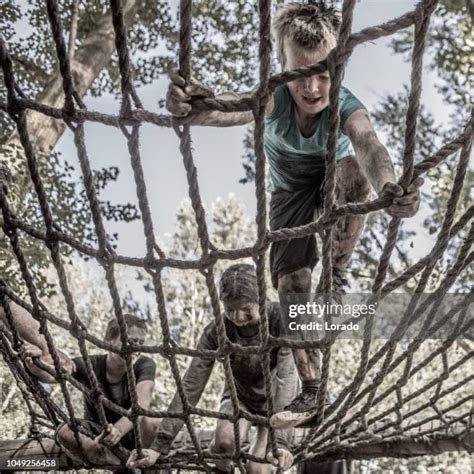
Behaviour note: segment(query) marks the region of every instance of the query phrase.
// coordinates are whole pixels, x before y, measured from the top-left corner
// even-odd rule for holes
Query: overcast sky
[[[241,160],[243,152],[242,139],[246,127],[221,128],[193,127],[191,131],[194,145],[194,154],[202,196],[207,209],[218,198],[233,193],[244,203],[248,212],[253,214],[255,210],[255,194],[253,185],[241,185],[238,181],[243,175]],[[186,178],[179,149],[179,141],[172,130],[146,124],[141,127],[141,150],[156,233],[161,242],[173,229],[175,212],[178,205],[188,194]],[[397,93],[409,82],[410,66],[398,55],[394,55],[388,45],[390,39],[381,39],[357,47],[346,69],[344,84],[365,104],[369,111],[388,93]],[[121,133],[114,128],[92,123],[86,123],[86,142],[93,167],[118,166],[121,171],[119,179],[107,188],[101,197],[116,203],[137,202],[126,142]],[[409,0],[362,0],[357,3],[354,16],[353,31],[390,20],[413,9],[416,2]],[[123,255],[139,256],[144,254],[144,243],[141,220],[131,224],[119,223],[108,223],[107,231],[119,233],[118,251]],[[433,87],[437,77],[425,67],[424,84],[422,102],[441,122],[446,115],[442,98]],[[137,90],[146,109],[159,112],[157,102],[165,97],[168,80],[164,77],[155,83]],[[119,102],[114,96],[106,95],[96,99],[88,97],[86,103],[89,109],[112,114],[118,113]],[[421,226],[424,210],[407,224],[418,230],[419,235],[415,242],[414,255],[420,255],[426,252],[427,237]],[[77,163],[75,151],[70,132],[66,131],[56,147],[70,163]]]

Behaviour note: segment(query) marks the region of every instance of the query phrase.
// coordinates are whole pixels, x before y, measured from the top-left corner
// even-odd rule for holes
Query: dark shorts
[[[102,432],[102,428],[100,424],[90,420],[80,419],[80,422],[82,426],[91,432],[94,436],[98,436]],[[121,445],[130,451],[135,449],[135,441],[133,429],[127,433],[121,438],[120,443]],[[67,423],[63,422],[56,429],[55,435],[55,439],[56,443],[60,445],[58,437],[58,431]]]
[[[286,191],[278,189],[272,192],[270,204],[270,227],[272,231],[284,228],[291,228],[311,223],[315,217],[315,212],[321,208],[322,204],[320,184],[294,192]],[[318,253],[315,235],[309,235],[301,238],[279,241],[272,243],[270,253],[270,264],[272,283],[277,290],[279,275],[288,274],[305,267],[314,268],[318,261]]]
[[[243,409],[254,415],[262,416],[267,418],[268,412],[266,402],[254,404],[251,406],[239,399],[239,406]],[[219,411],[224,414],[233,415],[233,407],[231,398],[230,393],[226,388],[222,394],[221,401]]]

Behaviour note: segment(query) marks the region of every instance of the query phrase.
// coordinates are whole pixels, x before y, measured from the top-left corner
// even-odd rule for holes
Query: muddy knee
[[[274,470],[271,465],[267,464],[263,464],[254,462],[248,462],[246,466],[246,470],[247,474],[269,474],[273,472],[274,472]]]
[[[221,436],[223,437],[217,437],[214,441],[212,447],[212,451],[216,453],[217,454],[230,454],[233,452],[234,446],[233,438],[225,436]]]
[[[142,436],[142,440],[145,447],[149,447],[152,443],[154,439],[160,424],[160,420],[155,418],[145,417],[141,417],[139,422],[140,424],[140,428]]]
[[[57,432],[57,441],[62,445],[66,447],[76,446],[77,445],[73,431],[71,430],[67,424],[62,425]]]
[[[362,202],[368,200],[370,193],[370,185],[367,176],[358,160],[354,157],[351,156],[341,160],[338,169],[338,193],[339,201],[346,202]]]
[[[308,266],[297,270],[293,272],[278,276],[278,291],[282,293],[306,293],[310,291],[311,283],[311,270]]]

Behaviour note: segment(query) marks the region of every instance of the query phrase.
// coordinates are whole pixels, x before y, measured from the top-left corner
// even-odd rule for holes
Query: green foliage
[[[52,152],[47,156],[38,153],[38,165],[57,228],[85,244],[93,245],[97,243],[89,207],[84,188],[75,175],[73,167],[57,152]],[[8,195],[13,213],[27,223],[38,229],[44,229],[44,223],[36,194],[33,190],[25,160],[13,149],[8,155],[9,169],[15,177]],[[41,294],[50,294],[56,291],[53,286],[47,284],[42,271],[50,265],[51,261],[45,245],[36,239],[22,233],[21,238],[22,248]],[[0,276],[14,291],[24,295],[25,291],[24,284],[14,254],[4,233],[0,229]],[[131,204],[117,204],[106,201],[100,202],[103,217],[107,220],[130,222],[139,217],[137,209]],[[98,193],[105,189],[109,183],[115,181],[120,173],[117,167],[110,167],[95,171],[95,185]],[[65,245],[61,248],[66,259],[72,254],[72,248]],[[115,246],[115,236],[110,236],[112,245]]]
[[[223,89],[249,87],[256,82],[258,58],[257,42],[258,16],[256,3],[243,0],[227,2],[194,1],[193,60],[194,74],[199,79]],[[456,111],[453,117],[453,128],[439,129],[430,115],[423,111],[420,118],[417,159],[421,160],[431,155],[441,143],[452,137],[465,116],[462,112],[467,102],[468,79],[471,74],[469,24],[463,2],[444,1],[433,21],[429,50],[432,58],[430,66],[441,78],[440,90]],[[23,91],[32,97],[37,97],[58,67],[43,2],[30,0],[24,9],[12,0],[0,3],[0,27],[15,61],[15,68]],[[149,84],[162,75],[175,60],[177,48],[176,9],[164,1],[145,0],[139,3],[137,16],[129,35],[137,84]],[[213,318],[209,295],[203,275],[196,271],[165,270],[164,288],[173,340],[179,345],[194,348],[203,329]],[[41,172],[61,229],[86,243],[96,243],[83,190],[75,181],[74,169],[56,153],[41,161]],[[65,247],[61,250],[72,264],[68,269],[69,280],[73,288],[81,320],[99,337],[103,336],[105,325],[111,313],[111,304],[102,274],[98,277],[86,273],[73,253]],[[256,238],[254,225],[235,198],[216,202],[209,219],[211,240],[219,248],[232,248],[252,245]],[[380,473],[467,472],[469,458],[458,454],[448,454],[436,458],[364,461],[356,465],[356,472]],[[373,113],[374,122],[381,132],[387,132],[387,145],[396,163],[400,163],[405,124],[399,119],[406,112],[406,93],[388,96]],[[22,235],[22,245],[41,291],[47,295],[47,306],[53,312],[67,319],[63,297],[57,293],[57,278],[50,272],[46,249]],[[367,289],[375,271],[374,253],[381,252],[378,237],[385,232],[388,220],[383,213],[369,216],[369,223],[351,267],[353,273],[363,268],[366,279],[357,278],[362,289]],[[201,253],[191,206],[187,201],[178,208],[176,229],[170,240],[169,257],[195,260]],[[424,224],[432,233],[439,229],[455,167],[453,158],[430,174],[431,189],[424,199],[431,212]],[[12,438],[26,435],[29,424],[25,407],[16,391],[11,374],[0,363],[0,376],[8,392],[14,391],[0,421],[1,437]],[[351,381],[358,364],[360,343],[345,343],[334,347],[329,385],[331,394],[336,394]],[[98,17],[106,11],[107,3],[97,0],[80,1],[77,46],[94,28]],[[176,389],[165,359],[154,355],[158,368],[157,386],[152,408],[166,408]],[[136,300],[129,290],[125,295],[124,308],[150,319],[151,343],[160,343],[161,330],[154,306]],[[117,59],[115,54],[106,68],[95,81],[89,93],[94,96],[117,91],[119,83]],[[16,214],[29,223],[40,226],[42,221],[35,196],[30,192],[23,198],[12,202]],[[11,265],[13,257],[5,245],[5,237],[0,235],[0,273],[16,291],[21,291],[18,270]],[[410,394],[442,373],[443,361],[438,356],[402,389],[403,394]],[[218,363],[200,405],[214,410],[223,386],[223,375]],[[136,209],[129,204],[120,205],[104,202],[101,208],[108,219],[129,221],[138,218]],[[72,355],[78,355],[77,341],[66,332],[56,328],[53,332],[57,346]],[[414,233],[402,230],[396,251],[400,259],[390,271],[396,271],[409,263],[406,248]],[[118,168],[97,170],[95,179],[99,191],[117,178]],[[247,182],[253,179],[252,137],[249,131],[246,137],[247,160],[245,169]],[[442,276],[459,246],[461,235],[436,271],[434,283]],[[24,163],[12,160],[18,187],[24,188],[27,181]],[[0,143],[4,143],[12,130],[12,123],[1,113]],[[394,41],[394,49],[407,54],[410,47],[409,36],[404,35]],[[420,362],[435,350],[437,343],[425,343],[413,362]],[[67,0],[60,0],[64,31],[69,31],[70,19]],[[451,385],[469,374],[467,364],[443,384]],[[442,407],[452,406],[457,397],[467,394],[460,390],[443,400]],[[396,403],[396,397],[390,397],[373,411],[379,413]],[[378,392],[401,377],[401,370],[392,372]],[[466,189],[458,213],[463,212],[471,198]],[[229,262],[219,261],[214,276],[216,280]],[[463,355],[456,344],[448,356],[455,360]],[[141,282],[151,291],[149,276],[140,272]],[[183,374],[190,358],[181,357],[178,364]],[[466,277],[459,282],[458,289],[466,288],[473,282]],[[56,386],[52,396],[64,406]],[[81,397],[75,392],[74,403],[79,410]],[[200,420],[200,426],[212,427],[214,422]],[[5,101],[5,88],[0,86],[0,101]],[[428,410],[419,414],[419,419],[434,414]],[[367,384],[371,382],[377,367],[368,375]],[[424,399],[433,395],[433,389]],[[91,354],[97,350],[90,346]]]
[[[176,344],[184,347],[195,348],[203,330],[214,318],[209,294],[204,276],[197,271],[168,269],[164,273],[164,280],[163,284],[167,305],[168,318],[172,337]],[[209,217],[210,235],[212,243],[218,248],[229,249],[253,244],[255,237],[254,224],[249,220],[240,203],[231,195],[227,200],[218,199],[213,206]],[[168,240],[170,244],[168,254],[173,258],[190,260],[198,258],[200,247],[194,215],[190,202],[186,200],[179,207],[176,214],[176,228],[173,234]],[[200,404],[203,408],[214,409],[222,391],[224,379],[220,364],[216,365]],[[167,396],[162,398],[161,408],[166,408],[175,390],[175,383],[167,366],[163,376],[158,382]],[[219,261],[215,268],[214,278],[217,284],[221,273],[230,263],[226,261]],[[191,359],[187,357],[179,357],[178,363],[182,376]],[[149,291],[153,291],[148,277],[141,273],[141,280],[147,282]],[[212,420],[200,420],[199,427],[211,426]],[[162,334],[159,329],[156,334]]]
[[[128,33],[128,42],[133,65],[134,80],[138,86],[151,83],[168,71],[176,58],[174,51],[177,39],[176,23],[173,19],[170,6],[167,0],[147,0],[138,2],[136,15]],[[105,93],[117,93],[120,89],[120,76],[118,66],[118,57],[115,52],[111,60],[95,81],[90,91],[92,96],[100,96]],[[109,4],[94,0],[92,14],[87,7],[87,16],[83,17],[84,32],[93,31],[94,25],[93,18],[104,14]]]
[[[422,205],[420,211],[424,217],[423,226],[433,237],[437,235],[446,214],[446,207],[451,191],[460,153],[458,152],[444,163],[430,171],[426,177],[426,184],[422,193]],[[406,89],[401,93],[388,95],[371,114],[372,119],[378,130],[382,132],[386,138],[386,144],[395,163],[401,164],[403,154],[406,123],[398,118],[406,115],[408,104],[408,90]],[[415,161],[419,162],[430,157],[444,144],[450,141],[463,130],[455,125],[450,126],[437,124],[432,116],[423,106],[419,114],[417,130],[417,147],[415,153]],[[468,230],[466,227],[456,238],[451,241],[443,258],[436,268],[431,281],[432,290],[445,274],[449,264],[453,263],[462,241],[467,235]],[[467,174],[455,217],[455,222],[468,208],[472,202],[472,195],[473,173],[471,168]],[[381,215],[369,216],[369,234],[378,234],[387,227],[386,217]],[[457,291],[468,289],[473,277],[471,273],[465,271],[458,280],[454,288]],[[366,233],[361,242],[365,255],[370,255],[375,242]],[[414,233],[401,233],[398,245],[405,248],[404,253],[408,253],[406,240],[412,240]],[[459,112],[459,121],[464,122],[468,119],[468,113]]]
[[[8,0],[1,5],[0,25],[6,30],[5,38],[24,92],[34,97],[42,91],[52,73],[58,69],[57,60],[47,15],[45,3],[31,0],[20,8],[14,1]],[[142,56],[135,72],[135,79],[142,84],[149,83],[165,71],[169,63],[170,54],[156,54],[157,47],[162,48],[163,41],[168,42],[175,38],[167,1],[157,1],[147,0],[138,2],[137,12],[134,23],[129,33],[129,43],[131,50]],[[86,37],[95,31],[98,19],[108,11],[109,3],[98,0],[79,1],[79,15],[77,25],[76,47],[80,47]],[[118,70],[117,56],[115,55],[96,81],[90,91],[93,96],[99,96],[104,93],[117,91],[120,84]],[[66,42],[71,29],[71,1],[61,0],[59,6]],[[167,44],[165,51],[170,48]]]
[[[217,88],[231,88],[250,87],[255,81],[256,68],[249,68],[249,64],[258,64],[256,43],[258,31],[258,12],[255,4],[247,1],[237,1],[226,4],[220,2],[194,1],[193,54],[193,65],[196,78],[212,83]],[[44,2],[31,0],[20,5],[12,0],[0,3],[0,27],[13,62],[17,82],[25,94],[32,98],[38,98],[59,68]],[[147,0],[138,2],[136,15],[129,31],[128,39],[134,70],[134,78],[137,85],[149,84],[167,72],[172,63],[176,63],[178,38],[176,5],[171,5],[165,0]],[[41,157],[43,178],[54,208],[54,214],[60,222],[63,229],[86,244],[94,243],[88,207],[82,188],[75,182],[74,169],[53,153]],[[14,208],[16,213],[31,224],[40,224],[41,220],[34,191],[27,178],[24,164],[4,150],[15,177],[18,194]],[[97,21],[108,11],[108,3],[97,0],[79,1],[76,47],[80,48],[89,35],[96,33]],[[89,94],[95,96],[119,92],[120,82],[116,53],[92,84]],[[23,244],[27,252],[40,292],[50,292],[39,270],[46,267],[49,261],[44,247],[25,236]],[[16,290],[20,289],[17,266],[11,265],[12,255],[2,234],[0,239],[0,262],[3,278]],[[101,203],[105,219],[129,221],[139,217],[136,208],[130,204]],[[71,30],[71,4],[69,0],[60,0],[59,9],[66,43]],[[117,179],[118,169],[110,168],[96,171],[96,184],[100,191]],[[0,145],[5,143],[15,127],[6,114],[0,114]],[[0,102],[6,102],[6,87],[0,87]],[[3,76],[0,81],[3,86]]]
[[[203,329],[213,318],[208,291],[202,275],[196,271],[166,270],[163,285],[173,341],[181,346],[194,348]],[[108,319],[112,317],[111,302],[102,273],[87,270],[85,265],[76,259],[73,266],[68,267],[68,279],[73,290],[79,316],[84,325],[97,337],[103,337]],[[255,225],[246,215],[242,207],[234,197],[216,202],[208,216],[211,240],[219,248],[231,248],[250,245],[255,241]],[[446,467],[446,472],[463,472],[470,458],[466,455],[457,453],[440,456],[402,460],[383,459],[355,462],[355,472],[375,474],[389,472],[400,473],[417,472],[421,473]],[[332,350],[329,393],[331,400],[352,381],[360,361],[361,341],[338,340]],[[190,204],[187,200],[178,209],[175,233],[168,238],[170,258],[195,259],[200,253],[196,224]],[[401,393],[405,402],[402,413],[406,413],[436,396],[437,385],[410,401],[405,399],[443,374],[443,360],[439,355],[408,380],[407,384],[401,387]],[[19,397],[12,398],[0,421],[0,431],[5,438],[26,436],[29,426],[25,407]],[[176,389],[167,361],[158,355],[153,355],[158,370],[152,409],[166,409]],[[133,292],[127,292],[123,308],[149,318],[149,344],[160,344],[161,331],[155,305],[133,299]],[[203,408],[216,409],[224,383],[223,372],[218,362],[200,403]],[[50,324],[56,346],[72,356],[79,355],[77,342],[69,333]],[[448,380],[439,379],[440,389],[445,390],[470,376],[470,367],[467,363],[452,371]],[[441,341],[426,341],[412,359],[412,368],[422,363],[438,349]],[[460,390],[453,391],[436,403],[439,409],[451,408],[460,398],[469,395],[469,384],[465,384]],[[54,295],[45,302],[49,310],[64,320],[68,320],[63,296]],[[395,406],[398,401],[394,392],[371,408],[369,419]],[[377,396],[400,379],[405,368],[404,364],[390,372],[378,389]],[[4,381],[3,386],[7,393],[16,389],[10,373],[0,363],[0,373]],[[448,352],[448,359],[451,365],[466,355],[456,342]],[[431,407],[420,412],[413,418],[405,418],[405,424],[421,421],[435,413]],[[365,386],[372,387],[375,375],[381,368],[380,361],[367,375]],[[215,420],[194,419],[196,427],[211,429],[215,426]],[[81,395],[72,389],[73,402],[77,412],[81,413]],[[56,274],[51,269],[44,276],[51,285],[58,285]],[[59,405],[64,407],[64,401],[56,385],[51,394]],[[219,261],[216,267],[215,281],[230,262]],[[182,376],[189,362],[189,358],[180,357],[178,361]],[[405,352],[407,343],[401,343],[396,350],[394,359]],[[370,355],[374,354],[384,342],[378,340],[373,342]],[[89,354],[97,353],[98,349],[88,343]],[[124,294],[121,273],[117,277],[122,294]],[[385,414],[383,422],[396,419],[393,412],[389,417]],[[356,422],[349,426],[349,431],[360,429]],[[450,412],[449,417],[463,412],[459,408]],[[146,274],[141,274],[143,283],[150,283]],[[362,408],[364,400],[352,411]]]
[[[451,120],[455,126],[462,126],[463,122],[459,119],[459,111],[467,108],[471,101],[473,69],[474,38],[472,32],[472,19],[467,9],[468,2],[458,0],[450,1],[441,1],[432,18],[427,41],[427,53],[430,60],[428,64],[430,69],[436,72],[440,80],[436,83],[436,87],[444,97],[447,103],[454,107],[454,111],[451,115]],[[400,32],[392,42],[392,46],[395,52],[404,54],[406,60],[410,59],[413,42],[413,29]]]

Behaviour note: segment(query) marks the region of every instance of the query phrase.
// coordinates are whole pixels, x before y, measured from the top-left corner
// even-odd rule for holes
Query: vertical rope
[[[260,61],[259,74],[260,84],[258,90],[253,99],[253,112],[255,123],[254,133],[255,169],[255,180],[257,207],[256,223],[257,227],[257,241],[254,248],[255,254],[258,291],[258,300],[260,319],[260,345],[262,349],[262,364],[267,402],[267,416],[268,424],[274,410],[270,364],[270,347],[268,346],[270,338],[266,299],[267,301],[266,291],[265,256],[264,248],[265,238],[267,234],[267,210],[265,172],[266,164],[264,149],[265,117],[266,108],[270,96],[269,83],[272,47],[270,30],[271,26],[271,0],[259,0],[259,12],[260,16],[259,31],[259,53]],[[270,426],[269,431],[270,446],[275,456],[278,447],[276,442],[274,430]]]
[[[65,96],[65,110],[71,113],[74,111],[74,88],[67,51],[66,45],[64,41],[58,7],[56,0],[47,0],[46,3],[48,16],[54,41],[55,42],[60,72],[63,79],[63,88]]]
[[[340,123],[339,106],[339,95],[345,67],[344,63],[339,64],[338,60],[342,55],[351,32],[353,16],[356,0],[345,0],[342,9],[342,22],[337,46],[331,53],[328,59],[328,65],[331,79],[329,113],[329,132],[327,142],[327,154],[325,160],[325,177],[323,191],[323,218],[329,218],[334,206],[336,185],[336,154]],[[331,347],[334,341],[334,337],[326,337],[323,345],[321,375],[317,398],[316,419],[316,424],[321,424],[324,419],[324,414],[327,397],[327,387],[329,376],[331,353]],[[332,226],[321,233],[323,246],[322,251],[322,266],[323,292],[326,297],[330,297],[332,289],[332,250],[333,228]],[[314,435],[310,432],[308,440]]]
[[[403,187],[407,187],[413,176],[414,156],[416,141],[416,131],[422,85],[423,57],[431,14],[437,4],[437,0],[423,0],[420,4],[416,13],[418,21],[415,21],[415,40],[412,58],[412,65],[411,84],[406,122],[411,124],[405,136],[405,143],[403,161],[403,173],[400,183]],[[401,218],[393,217],[389,224],[387,240],[380,259],[372,289],[372,293],[378,297],[387,272],[391,255],[395,246],[401,222]],[[369,315],[363,347],[361,353],[361,378],[365,377],[369,350],[371,343],[371,332],[374,315]],[[393,346],[387,357],[394,352],[396,346]]]
[[[322,422],[326,413],[336,415],[312,431],[299,450],[314,449],[316,453],[328,453],[328,441],[338,443],[371,426],[376,418],[365,419],[371,408],[393,391],[398,401],[390,410],[398,418],[390,426],[400,429],[403,421],[415,412],[404,414],[401,407],[434,386],[436,392],[427,405],[435,411],[435,415],[447,428],[446,410],[439,409],[438,402],[445,394],[462,386],[466,381],[442,391],[446,378],[473,355],[450,364],[446,351],[452,341],[448,341],[416,367],[412,367],[416,344],[410,345],[402,357],[393,360],[395,344],[411,323],[422,317],[425,311],[431,308],[419,334],[420,338],[437,328],[430,323],[437,310],[437,303],[474,259],[471,249],[474,237],[472,225],[455,261],[431,298],[417,306],[417,297],[413,299],[389,342],[369,359],[372,318],[366,326],[361,359],[355,378],[326,411],[324,404],[329,371],[332,340],[327,339],[323,358],[322,387],[318,399],[318,420]],[[121,129],[127,140],[144,230],[147,252],[143,265],[152,277],[163,335],[163,350],[168,359],[183,407],[183,418],[203,469],[210,471],[190,418],[193,411],[186,396],[176,361],[177,348],[171,338],[160,270],[168,264],[154,258],[154,251],[164,258],[155,240],[140,154],[139,133],[143,117],[131,108],[143,108],[134,88],[121,0],[110,0],[122,89],[120,117],[112,122]],[[415,177],[439,164],[451,153],[463,145],[444,220],[431,253],[404,273],[406,280],[423,271],[415,294],[424,290],[435,266],[446,249],[450,239],[470,222],[472,215],[468,209],[455,225],[454,219],[466,174],[472,142],[472,118],[462,135],[445,146],[431,158],[414,167],[417,121],[422,83],[423,54],[430,16],[436,5],[435,0],[425,0],[415,9],[416,25],[402,175],[399,184],[406,188]],[[115,314],[119,324],[123,355],[127,365],[127,380],[132,399],[129,417],[133,421],[139,454],[141,445],[137,421],[141,411],[137,400],[130,348],[114,271],[117,258],[111,247],[104,226],[84,139],[84,115],[75,114],[74,100],[83,108],[75,90],[62,29],[57,0],[47,0],[46,5],[57,54],[65,100],[64,108],[60,111],[37,109],[64,119],[73,132],[99,247],[98,260],[104,269]],[[273,410],[269,352],[274,345],[269,332],[266,301],[265,256],[268,235],[265,185],[264,116],[270,92],[269,83],[271,43],[270,36],[270,0],[259,0],[260,24],[259,29],[260,85],[252,101],[255,124],[257,223],[257,239],[252,253],[256,261],[260,318],[260,350],[270,417]],[[28,101],[14,81],[12,65],[4,44],[0,41],[0,58],[7,94],[7,104],[2,106],[16,122],[47,231],[31,235],[44,239],[56,268],[71,322],[69,328],[78,341],[90,377],[92,398],[98,402],[100,412],[107,400],[97,391],[85,344],[87,330],[77,316],[59,250],[60,234],[53,229],[55,225],[28,135],[25,109],[36,105]],[[223,358],[226,381],[229,386],[233,408],[235,447],[232,458],[244,473],[239,435],[238,420],[242,416],[230,365],[229,346],[215,281],[214,268],[217,258],[230,255],[215,251],[210,241],[192,153],[190,127],[174,119],[173,126],[179,138],[202,254],[197,266],[206,279],[218,335],[217,357]],[[338,100],[345,60],[349,57],[355,44],[365,38],[383,37],[401,26],[396,22],[384,25],[374,34],[375,28],[365,30],[363,35],[351,35],[352,13],[356,0],[344,0],[340,40],[329,61],[332,81],[330,93],[330,128],[324,192],[324,218],[328,222],[337,210],[334,206],[336,179],[336,149],[339,123]],[[78,432],[84,432],[75,416],[58,355],[18,236],[19,221],[11,212],[4,187],[0,181],[0,205],[3,217],[2,226],[14,252],[33,305],[33,316],[38,319],[54,362],[54,375],[60,383],[71,425],[79,445]],[[25,371],[10,346],[18,349],[20,341],[0,283],[0,297],[12,335],[12,343],[0,331],[0,348],[17,380],[22,381],[38,402],[34,381]],[[382,287],[396,241],[401,220],[392,218],[372,289],[372,301],[379,301],[382,289],[393,289],[403,281],[402,277]],[[190,0],[180,0],[180,73],[189,83],[191,76],[192,4]],[[403,388],[411,377],[438,354],[442,356],[443,370],[440,376],[415,393],[404,397]],[[331,226],[323,231],[323,279],[325,292],[329,293],[332,285]],[[340,432],[351,420],[341,423],[349,408],[367,397],[365,404],[355,417],[362,417],[362,427],[347,435]],[[404,361],[403,377],[376,398],[378,384]],[[32,422],[31,433],[35,434],[43,421],[32,406],[26,392],[22,391]],[[40,406],[49,419],[66,416],[47,397]],[[373,384],[360,390],[366,374],[385,354],[385,358]],[[452,339],[470,328],[463,312],[459,317],[451,334]],[[111,124],[110,118],[93,115],[95,121]],[[406,27],[413,22],[412,14],[400,19]],[[270,429],[271,447],[276,450],[274,434]],[[395,432],[384,439],[404,439]],[[331,425],[335,425],[335,434],[325,433]],[[367,212],[371,209],[360,206],[356,212]],[[82,117],[76,125],[70,122],[78,117]],[[277,343],[285,346],[290,341],[282,340]],[[235,252],[232,259],[245,253]],[[129,132],[125,124],[133,124]],[[342,212],[355,212],[348,208]],[[319,441],[310,444],[317,436]],[[457,313],[451,310],[449,317]]]

